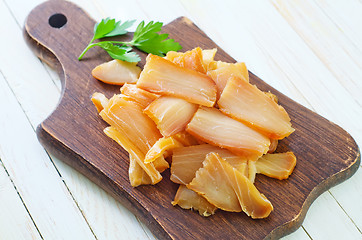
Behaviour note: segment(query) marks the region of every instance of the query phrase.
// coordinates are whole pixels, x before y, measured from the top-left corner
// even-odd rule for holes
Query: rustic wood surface
[[[97,19],[109,16],[126,19],[171,21],[178,16],[188,16],[225,50],[238,61],[246,61],[249,68],[265,81],[291,98],[342,126],[361,144],[361,128],[359,123],[362,116],[359,93],[361,89],[362,59],[360,42],[362,34],[360,27],[362,4],[356,0],[343,2],[318,0],[298,1],[227,1],[223,3],[206,1],[123,1],[73,0]],[[60,87],[63,78],[36,59],[25,45],[22,35],[22,29],[26,16],[41,0],[2,0],[0,4],[0,18],[4,23],[0,27],[2,33],[0,63],[0,100],[5,113],[0,119],[0,182],[0,237],[6,239],[154,239],[152,235],[124,206],[130,207],[124,196],[122,205],[77,172],[60,161],[53,155],[48,155],[38,143],[34,131],[37,125],[54,110],[61,92]],[[323,194],[313,203],[301,228],[285,239],[361,239],[362,205],[361,170],[351,178]],[[93,180],[106,179],[97,183],[112,189],[108,189],[116,197],[120,194],[119,185],[115,185],[96,169],[85,168],[94,172]],[[41,50],[42,58],[57,68],[61,67],[50,53]],[[306,110],[298,113],[297,109],[291,110],[295,120],[302,117],[315,118]],[[334,171],[338,172],[338,166],[332,162],[321,170],[327,175]],[[323,183],[326,187],[334,181],[341,181],[336,176],[345,177],[352,172],[345,171]],[[319,151],[331,151],[332,155],[346,154],[339,145],[332,150],[323,148]],[[321,139],[321,144],[337,145],[333,138]],[[306,182],[310,187],[325,176],[319,176]],[[86,164],[79,155],[73,159],[73,164]],[[266,187],[269,180],[260,178],[258,183],[260,187]],[[296,146],[287,146],[301,151],[301,146],[305,147],[304,142]],[[308,152],[306,158],[315,159],[315,152]],[[80,40],[72,36],[67,39],[72,44]],[[269,88],[257,79],[253,79],[256,84]],[[145,209],[132,209],[141,215]],[[220,53],[219,58],[224,59],[229,56]],[[86,61],[91,62],[95,50]],[[285,104],[291,103],[287,98],[282,98]],[[91,92],[88,85],[84,85],[85,91]],[[85,102],[76,102],[88,107],[85,96]],[[302,168],[307,166],[298,167],[299,174],[303,173]],[[302,122],[295,121],[296,125],[305,126]],[[85,79],[79,79],[83,84],[88,83]],[[337,136],[342,140],[345,132]],[[87,119],[82,119],[77,123],[84,123]],[[114,145],[109,151],[119,148]],[[273,235],[285,234],[277,231]],[[135,206],[133,197],[131,207]],[[317,129],[313,132],[317,133],[322,129]],[[311,195],[320,195],[316,191]],[[73,79],[73,74],[66,78]],[[328,128],[326,135],[332,131]],[[140,196],[135,193],[131,196]],[[90,40],[86,39],[84,45]]]

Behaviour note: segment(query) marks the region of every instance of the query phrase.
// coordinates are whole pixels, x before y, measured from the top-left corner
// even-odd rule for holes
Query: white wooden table
[[[179,1],[73,0],[97,20],[108,16],[120,19],[157,20],[167,23],[179,16],[187,16],[212,38],[219,45],[238,61],[245,61],[250,70],[265,81],[291,98],[341,126],[351,134],[362,147],[362,2],[357,0],[305,0],[209,1],[183,0]],[[47,153],[37,141],[35,128],[54,109],[60,95],[60,81],[56,73],[40,62],[25,44],[22,35],[22,28],[26,17],[30,10],[43,0],[0,0],[0,104],[1,108],[0,123],[0,239],[155,239],[151,232],[132,214],[101,189],[67,165]],[[284,239],[362,239],[362,172],[360,167],[354,177],[322,194],[310,207],[302,227]]]

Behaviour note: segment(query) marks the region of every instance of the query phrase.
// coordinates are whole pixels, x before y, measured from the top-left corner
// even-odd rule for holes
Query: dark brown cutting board
[[[42,123],[38,126],[37,132],[39,139],[46,149],[85,175],[111,194],[142,220],[159,239],[275,239],[294,231],[301,225],[309,207],[316,197],[331,187],[352,176],[356,171],[360,163],[360,155],[358,147],[352,137],[338,126],[281,94],[250,72],[250,81],[264,91],[270,91],[278,96],[281,104],[290,115],[295,132],[287,138],[281,141],[277,151],[293,151],[298,159],[297,166],[289,179],[281,181],[258,175],[255,183],[258,189],[269,198],[275,209],[268,218],[261,220],[253,220],[242,213],[232,213],[219,211],[213,216],[206,218],[199,216],[198,213],[172,206],[171,203],[178,186],[169,180],[169,171],[163,173],[164,179],[155,186],[130,187],[128,176],[128,154],[113,141],[103,134],[103,129],[108,125],[102,121],[90,100],[91,95],[95,92],[104,92],[108,98],[119,91],[119,87],[104,84],[91,77],[91,71],[96,65],[111,59],[104,51],[94,48],[90,50],[81,62],[76,59],[92,37],[94,22],[83,10],[71,3],[64,1],[49,1],[38,6],[29,15],[26,21],[24,36],[39,58],[58,70],[62,80],[62,95],[56,110]],[[165,26],[164,30],[187,50],[199,46],[203,48],[213,48],[217,45],[191,22],[185,18],[179,18]],[[219,48],[216,59],[230,62],[235,60]],[[143,66],[146,54],[142,53],[143,62],[139,65]],[[63,27],[64,19],[60,13],[64,15],[67,21]]]

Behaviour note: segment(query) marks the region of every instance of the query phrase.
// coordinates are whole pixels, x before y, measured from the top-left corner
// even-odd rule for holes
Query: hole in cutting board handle
[[[66,16],[60,13],[56,13],[51,16],[50,17],[48,21],[50,26],[54,28],[60,28],[64,26],[67,22],[67,20]]]

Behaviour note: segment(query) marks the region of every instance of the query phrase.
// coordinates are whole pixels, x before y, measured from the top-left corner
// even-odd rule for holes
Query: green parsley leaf
[[[112,31],[102,37],[109,37],[123,35],[127,33],[129,31],[125,30],[127,29],[133,25],[133,23],[137,20],[129,20],[131,21],[126,21],[122,24],[121,25],[121,21],[119,21],[115,23],[115,27]]]
[[[94,31],[94,35],[93,40],[102,38],[103,37],[107,34],[114,30],[116,26],[115,27],[116,23],[115,19],[105,18],[107,19],[102,19],[101,22],[95,24]]]
[[[102,48],[107,51],[107,52],[113,59],[117,59],[129,62],[138,62],[141,60],[139,56],[134,52],[129,52],[133,49],[131,47],[125,46],[121,46],[113,44],[109,42],[105,41],[106,42],[99,42],[94,44]]]
[[[154,54],[160,56],[162,56],[169,51],[177,51],[181,49],[182,48],[179,43],[175,42],[175,40],[173,39],[167,39],[168,35],[169,34],[159,34],[161,35],[157,35],[152,38],[146,40],[141,43],[136,43],[134,46],[145,52]]]
[[[149,22],[146,26],[144,26],[145,22],[143,20],[137,27],[135,32],[134,33],[133,42],[141,42],[150,38],[150,37],[154,37],[155,33],[160,32],[163,24],[164,23],[158,22],[154,23],[153,21]]]
[[[182,48],[179,43],[172,39],[168,39],[169,34],[159,34],[162,28],[163,24],[162,22],[156,22],[152,21],[147,24],[143,21],[138,25],[133,37],[132,41],[128,42],[116,41],[102,41],[97,43],[93,43],[94,40],[102,38],[122,35],[127,33],[127,29],[132,26],[135,20],[127,21],[121,24],[121,21],[117,21],[114,19],[106,18],[95,24],[94,29],[94,35],[91,41],[78,58],[79,61],[89,49],[93,47],[98,46],[107,51],[112,58],[132,62],[140,61],[139,55],[131,51],[133,46],[147,53],[151,53],[156,55],[163,56],[169,51],[177,51]]]
[[[110,37],[123,35],[127,33],[127,29],[131,26],[132,26],[135,21],[136,20],[126,21],[122,24],[121,25],[121,21],[116,21],[115,19],[105,18],[100,21],[100,22],[95,24],[94,29],[94,35],[87,47],[85,48],[78,58],[78,60],[81,60],[85,53],[91,48],[95,46],[98,46],[93,44],[94,40],[106,37]]]
[[[125,30],[132,26],[135,21],[136,20],[127,21],[122,24],[121,25],[121,21],[116,22],[116,20],[115,19],[105,18],[107,19],[102,19],[101,22],[95,24],[94,29],[94,35],[93,40],[102,38],[107,37],[117,36],[126,34],[129,31]]]
[[[138,26],[134,34],[133,39],[130,44],[136,47],[145,52],[150,53],[157,55],[162,56],[169,51],[177,51],[182,48],[180,44],[172,39],[167,39],[169,34],[158,34],[161,30],[163,23],[159,22],[155,22],[151,21],[145,26],[143,20]]]

